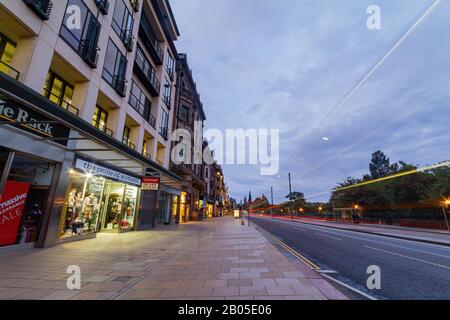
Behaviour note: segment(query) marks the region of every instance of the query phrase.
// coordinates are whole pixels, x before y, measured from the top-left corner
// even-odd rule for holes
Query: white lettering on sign
[[[76,159],[75,168],[91,174],[95,176],[100,176],[117,180],[125,183],[130,184],[137,186],[141,186],[141,181],[140,179],[105,167],[89,162],[80,159]]]

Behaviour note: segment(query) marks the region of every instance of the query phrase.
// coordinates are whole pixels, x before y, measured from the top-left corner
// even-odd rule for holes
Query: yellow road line
[[[281,240],[275,236],[265,231],[266,234],[273,240],[293,255],[304,263],[313,270],[320,270],[321,268],[316,264],[311,261],[293,249]]]

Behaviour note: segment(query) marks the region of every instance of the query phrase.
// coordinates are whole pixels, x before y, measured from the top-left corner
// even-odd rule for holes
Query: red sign
[[[2,195],[0,201],[0,246],[5,245],[10,245],[15,244],[18,231],[28,194],[30,184],[11,181],[7,181]]]
[[[146,191],[157,191],[159,190],[160,178],[158,177],[143,177],[142,179],[141,190]]]

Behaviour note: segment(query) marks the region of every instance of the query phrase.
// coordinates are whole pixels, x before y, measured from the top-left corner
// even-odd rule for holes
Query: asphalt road
[[[326,274],[340,281],[377,299],[405,300],[418,299],[438,299],[450,300],[450,247],[440,246],[344,230],[335,229],[297,222],[283,221],[267,218],[252,218],[252,222],[280,239],[292,248],[318,265],[324,270],[337,272]],[[373,265],[379,266],[381,270],[381,290],[368,290],[367,285],[367,279],[371,276],[367,272],[367,268]]]

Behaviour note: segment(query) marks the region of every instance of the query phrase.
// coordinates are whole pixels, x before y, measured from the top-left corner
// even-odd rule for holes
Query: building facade
[[[179,33],[169,2],[165,0],[34,0],[0,0],[0,159],[2,220],[0,226],[0,246],[25,245],[44,247],[63,242],[93,237],[98,232],[124,232],[153,226],[157,223],[171,223],[181,194],[181,178],[169,170],[171,144],[169,135],[172,131],[175,105],[175,62],[178,55],[174,43]],[[157,192],[153,187],[142,189],[141,179],[146,176],[158,177],[160,184]]]
[[[206,185],[203,179],[203,151],[202,147],[203,141],[203,129],[206,118],[202,103],[190,68],[188,63],[186,54],[179,54],[177,61],[177,87],[175,114],[173,127],[177,132],[178,136],[174,143],[174,153],[172,160],[171,170],[175,173],[183,178],[181,198],[180,199],[180,211],[177,216],[177,221],[182,222],[201,220],[205,217],[205,192]]]

